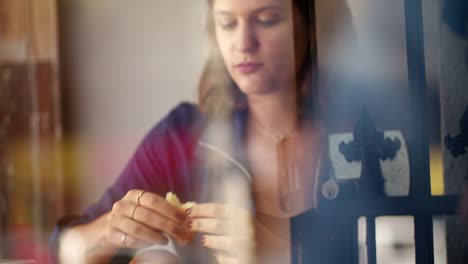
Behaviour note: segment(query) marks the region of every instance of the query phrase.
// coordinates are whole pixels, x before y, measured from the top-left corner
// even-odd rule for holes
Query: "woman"
[[[316,60],[314,2],[306,0],[209,0],[208,31],[213,46],[200,83],[200,105],[180,104],[146,136],[123,173],[98,203],[88,209],[82,217],[62,223],[59,247],[60,257],[69,264],[69,251],[77,252],[77,240],[86,254],[87,262],[106,261],[122,248],[138,249],[174,241],[178,246],[177,256],[167,251],[157,250],[139,255],[133,260],[140,263],[146,254],[157,263],[165,261],[204,263],[211,259],[221,263],[289,263],[292,258],[300,262],[304,254],[303,249],[291,242],[291,219],[315,207],[316,174],[323,135],[316,113],[316,88],[313,81]],[[163,196],[170,191],[175,193],[184,201],[194,201],[198,203],[184,212],[168,203]]]

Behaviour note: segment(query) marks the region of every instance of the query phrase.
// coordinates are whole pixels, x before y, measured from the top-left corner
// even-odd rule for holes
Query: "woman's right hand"
[[[153,193],[140,190],[131,190],[120,200],[114,203],[112,210],[107,216],[107,220],[105,238],[106,242],[115,247],[122,247],[138,249],[157,244],[164,245],[168,243],[166,235],[171,237],[180,243],[187,243],[189,240],[189,231],[184,224],[186,217],[184,212],[170,204],[162,197]]]

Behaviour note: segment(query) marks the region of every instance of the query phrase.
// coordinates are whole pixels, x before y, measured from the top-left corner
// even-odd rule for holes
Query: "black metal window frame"
[[[357,234],[357,222],[360,217],[366,217],[366,232],[367,256],[368,264],[377,264],[376,249],[376,240],[375,219],[380,216],[414,216],[414,231],[416,264],[434,264],[433,227],[433,216],[440,215],[456,215],[456,208],[459,195],[453,195],[433,196],[431,192],[430,172],[428,111],[425,68],[422,0],[404,0],[405,12],[406,42],[409,85],[412,108],[411,117],[412,122],[411,133],[412,142],[407,146],[411,152],[410,165],[411,171],[410,179],[411,187],[409,195],[404,197],[381,197],[374,199],[343,200],[329,201],[323,210],[330,210],[330,214],[339,211],[341,216],[354,220],[355,228],[353,232]],[[350,260],[349,263],[359,263],[357,240],[353,250],[354,260]]]

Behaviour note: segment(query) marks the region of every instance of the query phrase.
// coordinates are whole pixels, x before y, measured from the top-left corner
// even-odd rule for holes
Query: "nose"
[[[254,52],[258,49],[259,43],[254,29],[249,23],[245,23],[239,27],[238,34],[237,47],[238,51],[240,51],[244,53],[249,53]]]

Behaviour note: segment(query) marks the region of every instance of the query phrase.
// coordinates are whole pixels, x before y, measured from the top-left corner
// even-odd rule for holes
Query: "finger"
[[[232,224],[228,221],[223,219],[209,218],[199,218],[193,219],[188,221],[188,226],[191,231],[217,235],[226,235],[233,234],[235,231]]]
[[[134,209],[136,209],[137,205],[128,201],[124,200],[120,200],[115,203],[114,204],[111,211],[114,214],[124,216],[129,218],[133,218],[135,212]]]
[[[174,222],[170,219],[163,216],[153,211],[142,206],[137,205],[127,201],[118,201],[114,206],[113,210],[117,215],[121,215],[138,222],[146,226],[156,230],[161,231],[177,239],[178,241],[183,242],[187,241],[189,236],[189,231],[184,224],[179,224]]]
[[[149,192],[144,192],[141,190],[130,190],[124,198],[126,201],[137,204],[138,200],[140,206],[145,207],[170,219],[178,223],[182,223],[186,220],[186,216],[183,211],[167,202],[164,198],[156,194]]]
[[[238,264],[240,263],[236,257],[226,255],[226,254],[219,253],[215,253],[214,255],[217,261],[217,263],[222,264]]]
[[[253,237],[254,233],[254,228],[252,224],[248,223],[237,222],[224,219],[210,218],[196,218],[188,221],[187,225],[190,231],[195,232],[199,232],[216,235],[229,235],[237,237],[244,237],[248,238]]]
[[[180,263],[178,257],[165,250],[149,250],[137,255],[130,263],[131,264],[173,264]]]
[[[112,228],[107,232],[106,237],[107,241],[112,245],[117,247],[138,248],[142,248],[150,245],[150,244],[125,233],[117,229],[113,228]]]
[[[153,230],[144,225],[126,217],[110,213],[108,219],[110,226],[121,231],[135,238],[151,244],[167,244],[167,238],[163,236],[160,232]]]
[[[203,235],[202,239],[202,243],[204,247],[214,250],[227,253],[233,256],[247,256],[252,252],[254,243],[253,240],[241,239],[227,236]]]
[[[228,252],[232,253],[237,252],[236,247],[239,245],[235,245],[234,239],[232,237],[228,236],[203,235],[202,240],[202,245],[207,248],[214,250],[220,250],[218,251]]]
[[[190,233],[188,229],[183,223],[177,223],[155,212],[143,207],[137,206],[133,213],[133,216],[135,220],[149,227],[154,229],[159,230],[173,237],[180,242],[184,242],[188,240]]]
[[[190,208],[186,210],[186,214],[191,218],[204,218],[202,217],[209,218],[231,218],[242,219],[247,220],[251,218],[251,214],[248,210],[224,204],[208,203],[203,203],[201,204],[195,204]]]

